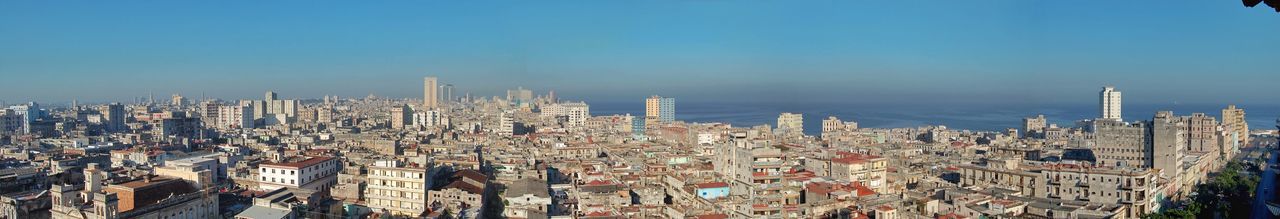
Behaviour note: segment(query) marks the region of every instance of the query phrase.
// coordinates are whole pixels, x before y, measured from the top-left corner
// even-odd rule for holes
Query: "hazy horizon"
[[[1125,93],[1125,103],[1280,104],[1272,86],[1280,77],[1273,68],[1280,46],[1265,40],[1280,38],[1275,12],[1243,7],[1237,2],[1171,1],[1157,3],[1120,1],[856,2],[576,2],[329,2],[325,5],[299,1],[167,2],[88,2],[69,4],[40,1],[0,1],[0,98],[3,102],[128,102],[152,92],[159,100],[177,92],[193,100],[202,94],[223,99],[256,99],[269,89],[285,97],[318,98],[325,95],[360,97],[370,94],[401,98],[421,98],[421,78],[431,75],[456,86],[458,95],[494,96],[521,85],[543,95],[550,89],[566,99],[594,101],[631,101],[655,94],[691,101],[886,103],[1092,104],[1100,87],[1112,84]]]

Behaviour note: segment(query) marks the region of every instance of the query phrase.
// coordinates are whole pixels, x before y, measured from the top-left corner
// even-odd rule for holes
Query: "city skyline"
[[[429,3],[361,3],[340,12],[282,2],[246,7],[192,3],[153,3],[172,8],[165,11],[138,10],[130,3],[87,3],[81,6],[52,6],[42,2],[6,2],[0,13],[0,74],[7,75],[0,99],[6,102],[126,102],[149,93],[243,99],[269,89],[294,97],[317,98],[321,95],[419,97],[413,78],[434,75],[476,96],[500,96],[503,90],[523,86],[538,91],[555,90],[568,99],[619,101],[656,94],[697,102],[712,101],[891,102],[904,100],[950,102],[962,99],[999,103],[1092,103],[1095,97],[1062,91],[1114,85],[1133,92],[1128,97],[1136,103],[1262,104],[1279,102],[1266,93],[1267,82],[1279,79],[1268,64],[1278,46],[1248,40],[1278,38],[1280,31],[1267,27],[1274,14],[1225,2],[1174,1],[1155,5],[1131,2],[1035,2],[1000,1],[980,3],[841,3],[835,2],[795,4],[694,2],[667,4],[466,3],[446,6]],[[296,9],[297,14],[285,15],[269,13],[280,8]],[[449,12],[473,8],[476,14]],[[107,28],[118,31],[83,34]],[[228,13],[239,13],[243,17],[224,17]],[[144,86],[116,86],[133,82]]]
[[[492,1],[354,2],[233,0],[213,2],[92,2],[0,1],[0,218],[103,219],[162,218],[313,219],[439,219],[508,218],[517,219],[1040,218],[1279,218],[1280,106],[1275,68],[1280,28],[1274,28],[1280,0],[1232,2],[1030,1],[1025,0],[848,2],[844,1]]]

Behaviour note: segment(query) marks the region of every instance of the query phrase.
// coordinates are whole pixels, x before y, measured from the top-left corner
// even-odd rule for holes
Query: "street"
[[[1262,179],[1257,187],[1257,191],[1255,195],[1255,199],[1252,209],[1251,218],[1260,219],[1268,218],[1269,215],[1266,203],[1272,200],[1276,189],[1271,187],[1275,184],[1276,173],[1272,170],[1273,165],[1277,165],[1277,157],[1280,153],[1277,153],[1276,146],[1272,140],[1272,143],[1265,147],[1254,147],[1257,148],[1264,148],[1265,152],[1270,152],[1272,156],[1269,157],[1266,164],[1261,166]]]

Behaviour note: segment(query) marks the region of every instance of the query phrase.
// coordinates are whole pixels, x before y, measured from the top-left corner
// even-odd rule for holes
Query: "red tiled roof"
[[[729,218],[729,216],[725,214],[710,214],[706,215],[701,215],[695,217],[698,219],[725,219]]]
[[[460,181],[455,181],[442,188],[446,189],[451,188],[455,188],[474,194],[484,194],[484,189],[471,184]]]
[[[834,162],[848,164],[854,164],[863,163],[873,159],[882,158],[879,156],[870,155],[851,153],[837,153],[842,156],[831,160]]]
[[[482,182],[487,181],[487,176],[475,170],[467,169],[459,171],[454,174],[458,176],[470,179],[475,181]]]
[[[728,187],[729,185],[728,183],[722,182],[710,182],[708,183],[704,183],[696,184],[696,187],[705,189],[706,188],[717,188]]]
[[[594,211],[586,214],[586,216],[591,217],[601,217],[612,216],[615,214],[609,213],[611,212],[599,211]]]
[[[856,183],[853,185],[857,195],[859,197],[877,194],[877,193],[865,186],[860,183]]]
[[[587,185],[599,186],[604,185],[610,185],[614,184],[610,181],[602,180],[592,180],[587,183]]]

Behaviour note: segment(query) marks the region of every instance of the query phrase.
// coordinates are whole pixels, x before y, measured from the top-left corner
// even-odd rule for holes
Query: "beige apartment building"
[[[369,207],[375,211],[387,212],[392,215],[413,217],[421,214],[428,209],[426,203],[429,178],[427,174],[427,168],[413,164],[405,164],[398,161],[390,160],[388,161],[378,161],[372,166],[368,166],[367,179],[367,186],[365,194]]]

